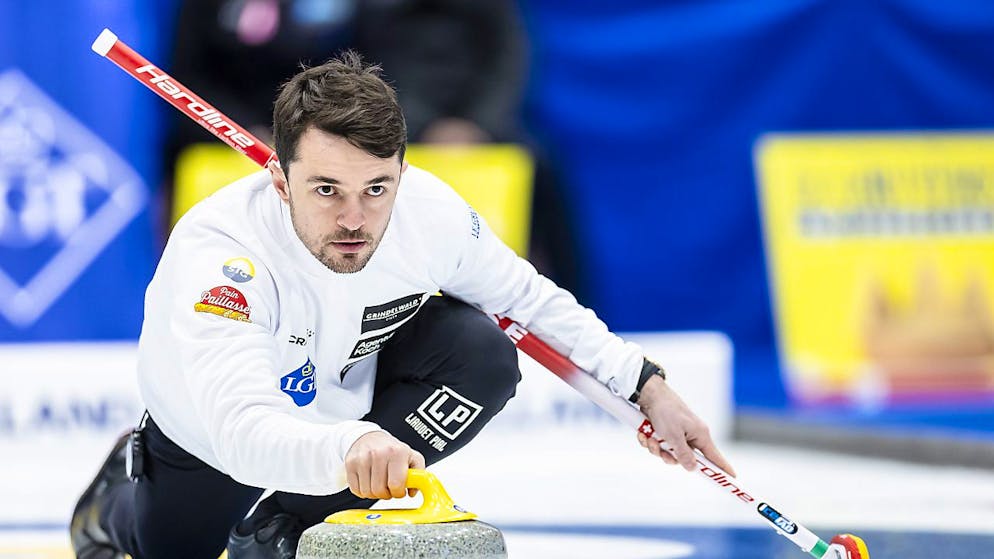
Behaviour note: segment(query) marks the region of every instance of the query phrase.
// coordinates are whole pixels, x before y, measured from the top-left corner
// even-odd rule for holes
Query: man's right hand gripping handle
[[[426,465],[424,456],[404,443],[384,431],[374,431],[359,437],[349,450],[345,458],[345,467],[349,489],[358,497],[370,499],[381,499],[400,498],[406,495],[414,496],[416,490],[406,488],[408,469],[424,469]]]

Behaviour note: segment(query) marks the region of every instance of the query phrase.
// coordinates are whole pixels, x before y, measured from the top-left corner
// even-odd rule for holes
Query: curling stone
[[[456,505],[435,476],[424,470],[410,469],[408,477],[407,487],[418,489],[423,497],[423,504],[418,509],[370,510],[349,510],[332,514],[322,523],[307,529],[300,538],[296,558],[303,559],[507,559],[506,546],[501,532],[489,524],[476,520],[477,516]]]

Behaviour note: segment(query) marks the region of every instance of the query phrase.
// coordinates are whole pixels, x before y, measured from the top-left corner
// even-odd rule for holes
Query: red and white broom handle
[[[108,29],[104,29],[94,42],[92,48],[96,53],[109,59],[126,72],[234,149],[242,153],[261,166],[266,167],[269,162],[277,159],[274,150],[184,86],[178,82],[127,45]]]
[[[121,41],[110,31],[105,29],[94,42],[92,48],[96,53],[109,59],[151,90],[233,148],[265,168],[270,161],[277,161],[275,153],[271,148]],[[623,397],[612,393],[609,389],[513,320],[497,316],[499,325],[518,348],[624,424],[659,440],[663,450],[672,451],[673,447],[661,440],[646,417]],[[788,520],[765,503],[754,504],[758,500],[743,489],[741,484],[708,459],[699,451],[695,451],[698,466],[697,472],[750,509],[754,508],[782,534],[803,549],[820,558],[821,554],[815,555],[820,539],[808,530]]]
[[[614,393],[606,386],[516,322],[506,317],[498,317],[498,324],[519,349],[622,423],[658,440],[661,448],[675,455],[674,448],[657,434],[647,417],[623,396]],[[757,513],[774,527],[776,531],[816,558],[823,558],[828,545],[811,531],[786,517],[766,502],[762,502],[745,489],[738,479],[734,478],[707,458],[699,450],[694,449],[697,473],[709,480],[713,486],[733,497],[743,506],[748,507],[752,513]]]

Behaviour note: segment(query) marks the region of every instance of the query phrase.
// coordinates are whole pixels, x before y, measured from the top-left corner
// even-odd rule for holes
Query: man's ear
[[[271,161],[267,166],[271,176],[274,187],[280,197],[284,202],[289,203],[290,194],[288,180],[283,170],[277,161]]]

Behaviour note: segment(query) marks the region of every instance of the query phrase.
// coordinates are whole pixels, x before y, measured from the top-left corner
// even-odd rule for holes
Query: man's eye
[[[380,196],[386,192],[385,186],[379,185],[374,185],[367,189],[368,193],[373,196]]]
[[[318,193],[323,196],[332,196],[335,192],[333,187],[329,185],[322,185],[316,189]]]

